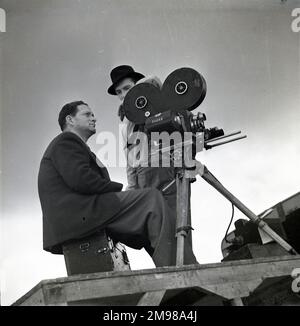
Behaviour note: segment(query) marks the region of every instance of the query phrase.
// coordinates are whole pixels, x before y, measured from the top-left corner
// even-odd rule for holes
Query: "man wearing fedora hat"
[[[131,150],[136,144],[132,140],[134,132],[140,130],[140,126],[136,125],[125,117],[124,111],[121,103],[118,114],[122,123],[123,150],[124,150],[127,161],[127,179],[128,183],[127,190],[136,189],[155,188],[163,192],[164,197],[169,205],[173,210],[174,215],[176,216],[176,183],[174,182],[175,176],[174,167],[143,167],[139,165]],[[122,103],[129,90],[138,82],[147,82],[161,89],[162,83],[156,76],[151,76],[147,78],[142,74],[135,71],[130,65],[122,65],[114,68],[110,74],[112,84],[108,89],[108,93],[111,95],[117,96]]]

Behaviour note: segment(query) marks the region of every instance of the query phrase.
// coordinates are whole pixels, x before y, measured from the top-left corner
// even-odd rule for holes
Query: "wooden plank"
[[[118,296],[99,298],[95,299],[78,301],[68,302],[68,306],[136,306],[143,295],[142,293],[137,293],[137,294]]]
[[[230,304],[233,306],[244,306],[243,302],[241,298],[235,298],[230,300]]]
[[[225,299],[231,299],[243,297],[247,297],[252,292],[263,282],[263,278],[260,278],[256,279],[241,281],[229,281],[216,284],[211,284],[201,285],[201,289],[208,293],[214,294],[219,296]]]
[[[291,305],[295,305],[300,306],[300,296],[293,292],[291,286],[293,280],[290,275],[284,277],[268,279],[264,280],[263,284],[256,289],[251,295],[243,300],[245,305],[260,306],[274,306]]]
[[[57,284],[53,286],[46,285],[42,287],[44,295],[45,306],[46,305],[51,305],[54,303],[59,303],[59,305],[67,305],[67,299],[65,291],[65,288],[63,284]]]
[[[262,258],[249,260],[228,262],[223,263],[200,265],[189,265],[181,267],[166,267],[154,269],[125,272],[117,272],[86,274],[51,280],[42,281],[41,285],[45,294],[47,292],[47,304],[57,304],[66,302],[103,298],[155,291],[178,289],[182,289],[194,287],[219,295],[228,300],[240,297],[248,296],[264,279],[290,275],[293,269],[300,267],[300,256],[289,256]],[[51,289],[57,287],[53,295],[50,293]],[[57,286],[61,286],[63,289],[58,290]]]
[[[41,305],[45,305],[44,298],[44,296],[42,288],[43,281],[42,281],[39,283],[23,296],[14,303],[11,305],[13,306],[17,305],[15,306],[28,305],[37,305],[37,306]]]
[[[160,290],[162,291],[158,291],[146,292],[139,301],[137,305],[140,306],[154,306],[159,305],[162,299],[166,292],[165,290]]]
[[[35,291],[35,292],[28,296],[21,302],[19,303],[17,302],[13,305],[28,306],[45,306],[44,296],[42,288],[40,288]]]

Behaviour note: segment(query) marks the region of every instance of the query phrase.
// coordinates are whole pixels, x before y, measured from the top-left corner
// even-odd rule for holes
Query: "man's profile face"
[[[89,106],[82,104],[77,106],[77,113],[72,117],[71,115],[72,125],[73,129],[74,129],[79,132],[87,133],[88,130],[90,134],[94,134],[96,131],[96,119],[93,112],[92,111]]]
[[[131,78],[125,78],[115,87],[115,91],[117,95],[122,103],[125,97],[128,92],[135,84],[134,80]]]

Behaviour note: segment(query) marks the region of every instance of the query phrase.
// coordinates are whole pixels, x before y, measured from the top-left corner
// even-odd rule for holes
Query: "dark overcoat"
[[[107,169],[97,164],[96,157],[82,139],[72,132],[63,132],[52,141],[46,150],[41,161],[38,178],[38,189],[43,215],[43,246],[46,251],[59,254],[62,253],[61,244],[71,239],[79,238],[88,234],[95,230],[105,226],[120,210],[120,201],[114,192],[119,192],[122,188],[122,184],[111,181]]]

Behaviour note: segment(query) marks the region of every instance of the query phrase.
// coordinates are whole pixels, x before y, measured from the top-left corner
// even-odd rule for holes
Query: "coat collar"
[[[67,132],[63,132],[65,133],[73,135],[76,139],[79,139],[82,144],[87,150],[89,154],[98,165],[99,165],[98,160],[103,168],[104,166],[101,162],[91,150],[89,146],[83,141],[81,137],[80,137],[76,134],[72,132],[68,131],[65,131]]]

